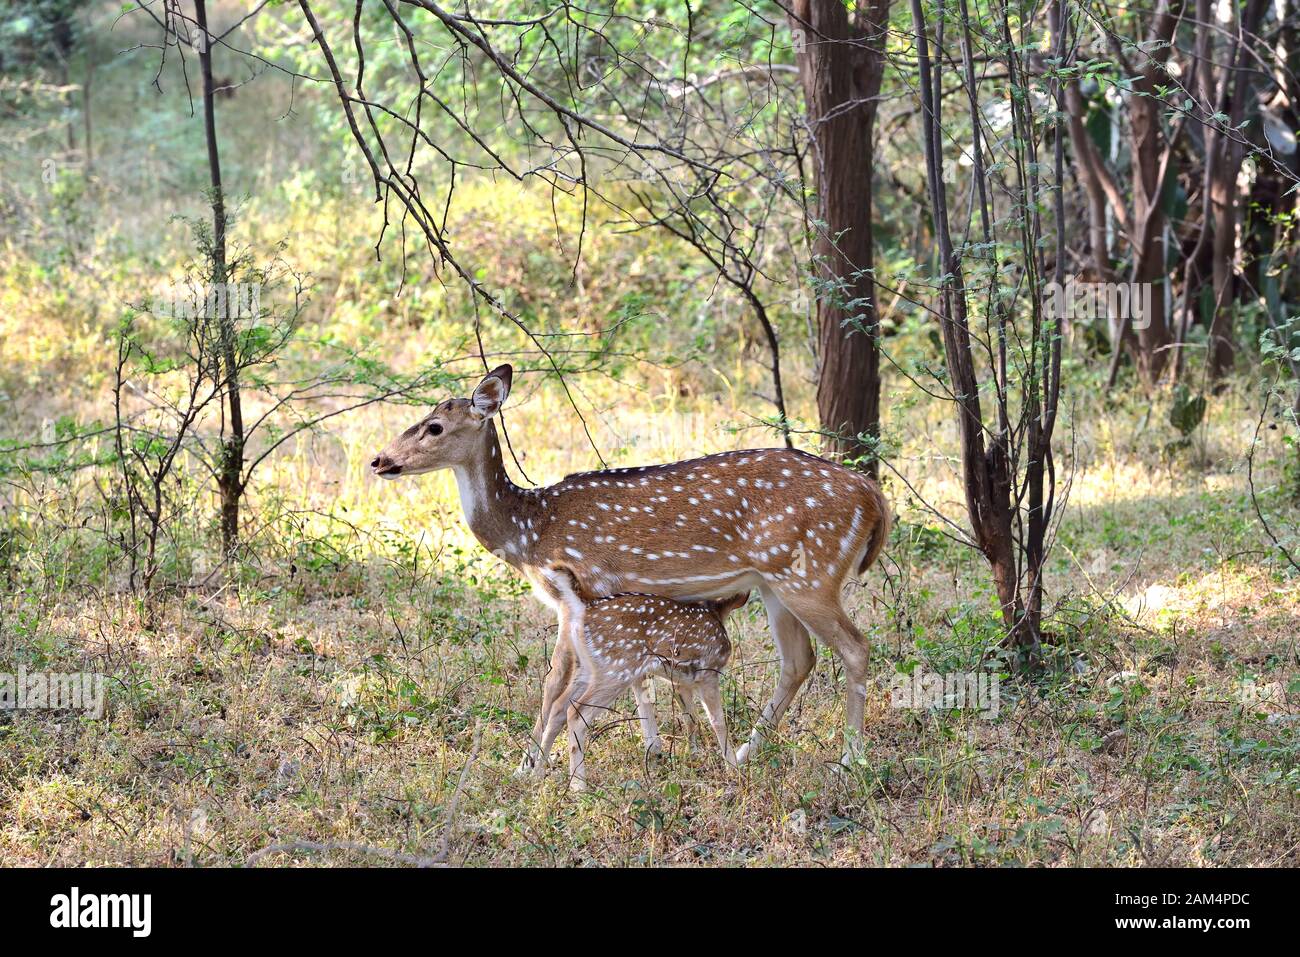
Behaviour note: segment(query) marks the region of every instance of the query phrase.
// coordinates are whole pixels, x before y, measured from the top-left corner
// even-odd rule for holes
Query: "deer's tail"
[[[877,560],[887,541],[892,527],[892,509],[876,481],[868,479],[868,496],[875,507],[877,514],[877,519],[866,551],[858,570],[859,575],[865,574],[868,568]]]

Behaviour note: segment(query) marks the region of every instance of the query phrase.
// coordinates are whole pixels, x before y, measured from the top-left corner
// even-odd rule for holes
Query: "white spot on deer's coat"
[[[841,547],[840,554],[844,555],[856,539],[861,522],[861,506],[855,506],[853,517],[848,531],[842,536],[840,541]]]

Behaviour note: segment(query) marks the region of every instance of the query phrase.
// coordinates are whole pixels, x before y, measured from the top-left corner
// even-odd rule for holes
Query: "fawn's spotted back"
[[[584,639],[595,666],[619,682],[637,681],[648,675],[665,674],[692,678],[701,672],[721,672],[731,655],[731,645],[718,610],[713,604],[683,602],[641,594],[624,594],[588,603],[584,618]]]

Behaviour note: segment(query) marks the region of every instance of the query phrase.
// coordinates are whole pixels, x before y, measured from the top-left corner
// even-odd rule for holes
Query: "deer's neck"
[[[512,483],[506,473],[494,422],[486,424],[487,434],[479,455],[469,462],[453,467],[467,524],[481,545],[517,567],[526,560],[532,542],[537,508],[536,496]]]

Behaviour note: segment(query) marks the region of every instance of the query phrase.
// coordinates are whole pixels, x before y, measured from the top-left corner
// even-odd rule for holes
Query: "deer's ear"
[[[512,378],[512,367],[508,364],[503,364],[490,372],[479,384],[474,391],[471,400],[474,410],[483,418],[489,418],[497,413],[509,394]]]

